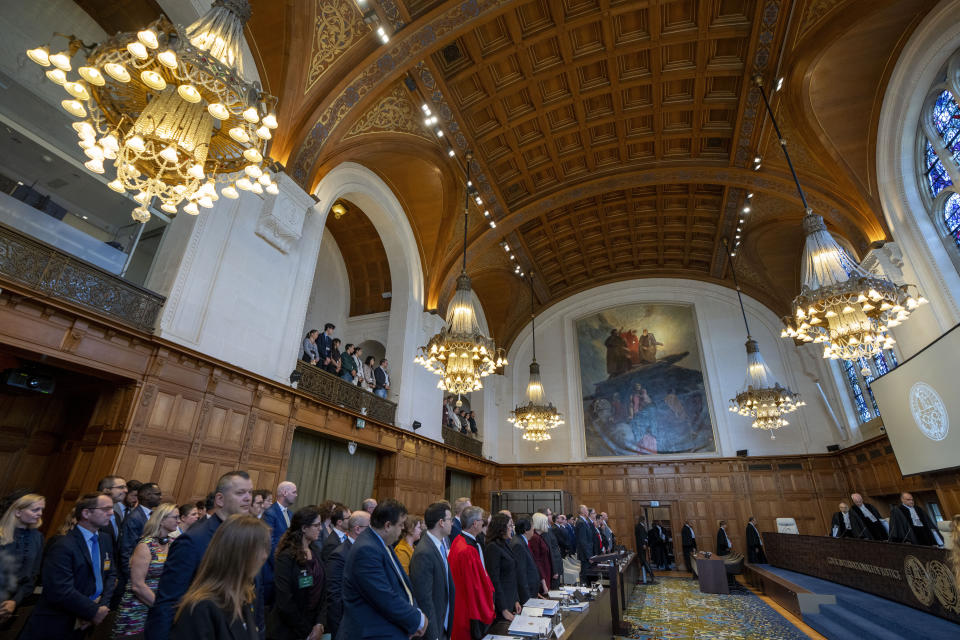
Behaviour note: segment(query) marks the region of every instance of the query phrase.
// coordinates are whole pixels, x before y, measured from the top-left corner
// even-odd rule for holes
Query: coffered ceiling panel
[[[462,123],[508,207],[523,206],[548,189],[567,185],[598,173],[624,171],[666,162],[729,163],[756,5],[756,0],[682,0],[675,2],[626,2],[606,4],[599,2],[528,2],[479,25],[431,57]]]

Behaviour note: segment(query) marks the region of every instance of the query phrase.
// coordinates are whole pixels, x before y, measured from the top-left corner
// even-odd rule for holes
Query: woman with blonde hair
[[[253,612],[254,580],[270,553],[270,528],[260,520],[247,514],[234,514],[218,527],[208,547],[190,587],[180,601],[170,635],[170,640],[192,640],[200,637],[206,640],[258,640],[259,636]]]
[[[403,525],[400,537],[394,548],[394,550],[403,569],[409,576],[409,570],[410,564],[414,550],[414,546],[421,536],[423,528],[423,518],[418,516],[408,516]]]
[[[0,602],[0,630],[10,620],[16,610],[34,590],[40,571],[43,547],[43,537],[38,528],[42,523],[42,515],[45,505],[45,498],[38,494],[28,493],[15,500],[0,519],[0,555],[13,557],[16,585],[7,599]]]
[[[149,608],[153,605],[160,578],[163,572],[173,532],[177,529],[179,521],[179,512],[177,506],[171,503],[164,503],[154,508],[144,527],[141,537],[130,558],[130,578],[127,583],[118,608],[118,612],[113,629],[113,638],[142,638]]]
[[[546,515],[538,512],[531,515],[532,528],[535,534],[527,541],[540,577],[540,594],[547,594],[553,577],[551,556],[549,546],[543,536],[549,529],[549,520]]]

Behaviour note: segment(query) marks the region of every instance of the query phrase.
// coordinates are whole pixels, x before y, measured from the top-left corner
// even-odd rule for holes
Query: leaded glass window
[[[881,415],[871,388],[871,385],[875,378],[885,374],[897,366],[897,360],[892,350],[886,350],[869,358],[860,358],[855,361],[842,361],[840,364],[858,415],[859,423],[865,423]]]
[[[921,122],[922,138],[922,150],[919,170],[924,191],[929,194],[932,215],[944,242],[955,249],[960,250],[960,106],[957,101],[954,83],[949,80],[942,83],[928,95]]]
[[[944,222],[950,235],[956,244],[960,247],[960,194],[953,192],[947,199],[944,204],[943,214]]]

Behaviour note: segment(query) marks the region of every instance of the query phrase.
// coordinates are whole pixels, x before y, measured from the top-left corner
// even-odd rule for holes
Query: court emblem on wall
[[[941,441],[945,439],[949,430],[949,417],[946,407],[936,390],[925,382],[919,381],[912,386],[909,395],[909,400],[911,413],[918,428],[925,436],[934,441]]]

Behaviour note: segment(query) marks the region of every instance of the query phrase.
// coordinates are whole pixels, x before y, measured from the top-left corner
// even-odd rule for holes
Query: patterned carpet
[[[686,578],[658,577],[656,585],[638,586],[623,617],[650,630],[629,637],[638,640],[807,640],[808,636],[800,631],[773,609],[744,587],[731,588],[731,595],[705,594],[700,592],[696,581]]]

